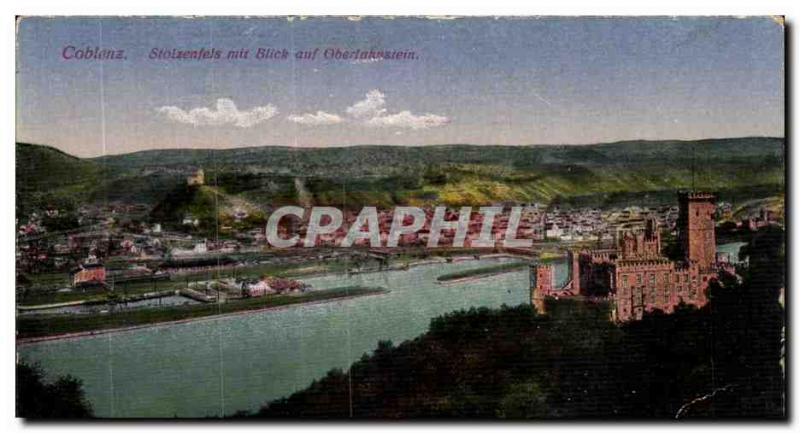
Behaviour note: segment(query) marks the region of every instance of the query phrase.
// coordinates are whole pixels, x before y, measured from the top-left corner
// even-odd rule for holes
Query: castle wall
[[[606,296],[611,292],[614,283],[613,270],[613,265],[617,259],[617,254],[616,250],[597,250],[593,251],[585,251],[579,254],[576,280],[579,281],[579,289],[575,293],[584,296]]]
[[[669,313],[673,312],[675,307],[681,303],[702,307],[707,301],[705,293],[709,283],[716,275],[712,272],[701,271],[698,265],[684,266],[664,259],[663,261],[648,261],[621,263],[616,266],[617,285],[614,295],[614,302],[617,320],[623,321],[640,319],[644,312],[652,311],[657,309]]]

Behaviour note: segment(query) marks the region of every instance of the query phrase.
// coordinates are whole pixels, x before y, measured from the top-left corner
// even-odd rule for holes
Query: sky
[[[17,22],[17,141],[49,145],[82,158],[163,148],[226,148],[273,145],[307,147],[359,145],[425,145],[462,143],[482,145],[583,144],[636,139],[689,139],[784,135],[784,34],[782,25],[768,17],[736,18],[460,18],[456,19],[384,18],[63,18],[32,17]],[[375,60],[325,59],[321,54],[328,48],[349,52],[358,49],[413,53],[412,58]],[[220,59],[151,59],[153,50],[220,50]],[[76,52],[91,46],[122,53],[122,59],[75,59]],[[288,51],[287,59],[255,59],[258,48]],[[228,51],[249,50],[248,59],[228,59]],[[310,52],[319,47],[315,59],[295,59],[296,52]]]

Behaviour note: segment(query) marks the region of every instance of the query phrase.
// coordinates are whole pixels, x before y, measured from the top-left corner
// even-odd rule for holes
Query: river
[[[346,369],[351,363],[375,348],[379,340],[392,340],[395,344],[416,337],[426,330],[432,318],[457,310],[483,306],[516,305],[529,302],[528,269],[473,280],[437,285],[436,278],[443,274],[517,260],[508,258],[485,258],[453,263],[418,266],[406,271],[389,271],[351,275],[331,275],[304,279],[316,289],[350,286],[380,286],[391,290],[387,294],[285,308],[178,324],[168,324],[137,330],[18,346],[21,360],[40,363],[50,376],[70,374],[83,380],[84,388],[97,417],[195,417],[229,415],[239,410],[256,410],[264,403],[302,389],[334,367]],[[556,284],[567,279],[565,260],[555,260]],[[722,248],[734,255],[738,253],[739,244]]]
[[[255,410],[265,402],[304,388],[333,368],[346,368],[365,353],[370,353],[380,340],[391,340],[396,343],[413,338],[426,330],[431,319],[448,312],[478,306],[497,307],[503,304],[514,305],[528,302],[528,270],[521,270],[471,281],[441,285],[435,279],[442,274],[511,261],[515,259],[487,258],[454,263],[418,266],[406,271],[391,271],[353,275],[332,275],[305,279],[316,289],[357,285],[386,287],[390,292],[385,294],[179,324],[170,324],[131,331],[18,346],[20,359],[38,363],[51,375],[71,374],[81,379],[97,417],[199,417],[231,414],[239,410]]]

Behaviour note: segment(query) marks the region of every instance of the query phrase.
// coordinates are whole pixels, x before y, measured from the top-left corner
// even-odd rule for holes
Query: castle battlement
[[[685,197],[691,200],[713,200],[717,199],[713,193],[697,191],[687,191],[685,192],[680,192],[678,197]]]
[[[636,270],[643,269],[648,270],[657,268],[660,269],[675,269],[675,262],[671,261],[666,258],[656,258],[654,259],[643,259],[621,260],[616,263],[618,268],[629,270]]]

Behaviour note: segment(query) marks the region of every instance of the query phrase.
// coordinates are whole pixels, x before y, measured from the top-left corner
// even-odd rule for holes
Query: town
[[[477,209],[436,207],[385,209],[366,207],[358,213],[351,209],[288,207],[273,209],[267,224],[241,231],[223,225],[214,239],[196,231],[197,217],[188,213],[179,221],[151,221],[146,204],[114,203],[81,205],[73,215],[54,207],[17,222],[17,295],[19,313],[40,315],[52,312],[101,312],[128,309],[229,302],[279,296],[306,296],[317,291],[302,281],[303,277],[330,272],[356,273],[407,267],[412,260],[430,260],[432,255],[448,261],[454,257],[498,253],[511,254],[524,259],[562,256],[566,252],[571,274],[587,267],[577,259],[593,262],[623,239],[620,234],[647,223],[647,239],[657,239],[647,258],[660,261],[661,237],[680,238],[681,206],[670,205],[615,208],[561,208],[538,203],[497,203]],[[708,211],[717,228],[746,233],[770,225],[780,225],[779,215],[765,208],[735,217],[732,204],[720,201],[709,204]],[[531,270],[532,279],[538,276],[536,304],[545,296],[587,295],[587,287],[606,287],[600,296],[608,297],[614,285],[598,277],[590,282],[576,273],[573,282],[556,288],[546,267]],[[618,319],[641,317],[641,303],[618,311]],[[202,169],[186,179],[187,188],[201,187],[205,181]],[[236,209],[227,217],[238,221],[249,217],[246,210]],[[77,227],[59,230],[64,220],[74,219]],[[671,297],[667,307],[673,306],[680,297]],[[712,257],[713,264],[727,259]]]

